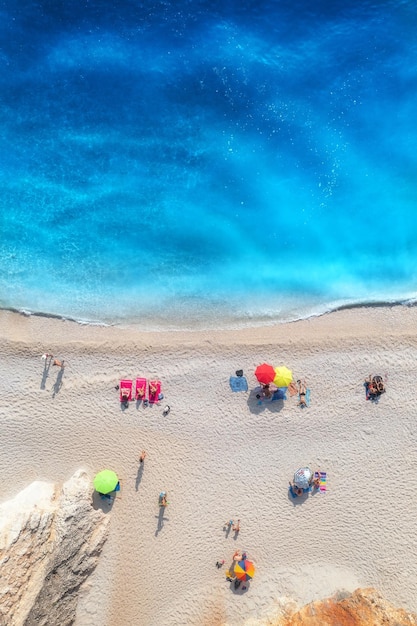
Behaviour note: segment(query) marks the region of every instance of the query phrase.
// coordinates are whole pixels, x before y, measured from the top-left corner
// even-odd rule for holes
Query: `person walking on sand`
[[[55,358],[52,364],[54,366],[60,367],[62,370],[65,366],[64,365],[64,360],[61,361]]]
[[[53,358],[53,355],[48,353],[44,353],[41,358],[44,360],[51,359]]]
[[[141,455],[138,462],[143,463],[147,455],[147,452],[144,450],[142,450]]]
[[[237,524],[233,525],[233,530],[236,534],[237,533],[240,531],[240,519],[238,519]]]

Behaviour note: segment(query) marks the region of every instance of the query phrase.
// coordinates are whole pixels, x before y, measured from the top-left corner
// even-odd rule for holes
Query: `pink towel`
[[[161,382],[157,380],[152,380],[150,381],[149,382],[149,403],[155,403],[158,401],[160,392],[161,390]]]
[[[119,385],[120,389],[120,402],[128,401],[132,399],[132,388],[133,384],[132,380],[121,380]],[[128,393],[127,397],[123,394]]]
[[[146,392],[147,380],[144,378],[138,378],[136,379],[135,390],[135,394],[136,400],[142,400],[146,399]]]

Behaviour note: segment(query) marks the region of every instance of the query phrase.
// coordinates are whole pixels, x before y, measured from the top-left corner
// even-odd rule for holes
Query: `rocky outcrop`
[[[52,483],[34,482],[12,500],[0,506],[0,626],[66,626],[74,623],[79,589],[96,565],[107,536],[109,516],[92,507],[92,485],[86,473],[79,471],[60,490]]]
[[[340,592],[331,598],[321,601],[312,602],[290,616],[279,621],[275,626],[417,626],[417,615],[394,607],[387,601],[374,589],[369,588],[367,589],[359,589],[352,593]]]

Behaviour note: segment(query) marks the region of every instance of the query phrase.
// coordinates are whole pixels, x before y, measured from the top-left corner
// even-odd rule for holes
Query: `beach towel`
[[[281,387],[283,388],[278,388],[273,394],[271,400],[272,401],[278,400],[280,399],[285,400],[287,399],[286,394],[286,387]]]
[[[327,473],[325,472],[318,472],[320,473],[315,472],[315,478],[320,477],[320,484],[319,491],[323,493],[326,492],[327,488]]]
[[[120,391],[120,402],[123,402],[128,401],[132,399],[132,390],[133,384],[132,380],[121,380],[119,385]],[[129,393],[128,394],[127,398],[123,397],[123,393],[127,391]]]
[[[310,405],[310,388],[307,388],[306,391],[305,399],[307,407],[311,406]],[[300,394],[298,394],[298,401],[300,401]]]
[[[159,399],[159,397],[161,389],[161,382],[157,380],[152,380],[150,381],[149,382],[149,403],[154,404],[152,403],[156,403]]]
[[[136,379],[135,390],[135,394],[136,400],[142,400],[146,399],[146,392],[147,380],[144,378],[138,378]]]
[[[248,391],[248,383],[246,378],[242,376],[243,377],[240,377],[230,376],[229,383],[231,388],[233,392],[246,391]]]

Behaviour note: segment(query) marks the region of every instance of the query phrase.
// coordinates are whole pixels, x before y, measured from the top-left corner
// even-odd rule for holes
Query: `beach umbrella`
[[[284,366],[279,366],[274,369],[274,377],[273,382],[276,387],[287,387],[292,380],[293,379],[291,370]]]
[[[272,383],[276,374],[273,366],[265,363],[263,363],[257,367],[255,371],[255,375],[258,380],[261,384],[268,384]]]
[[[302,467],[297,470],[294,475],[294,484],[298,487],[304,489],[308,488],[310,484],[312,477],[312,472],[309,467]]]
[[[115,490],[119,481],[117,474],[113,471],[108,469],[104,469],[95,476],[93,483],[96,491],[102,494],[107,494]]]
[[[236,578],[242,581],[246,581],[252,579],[255,573],[255,567],[253,563],[246,559],[238,562],[235,566],[234,571]]]

